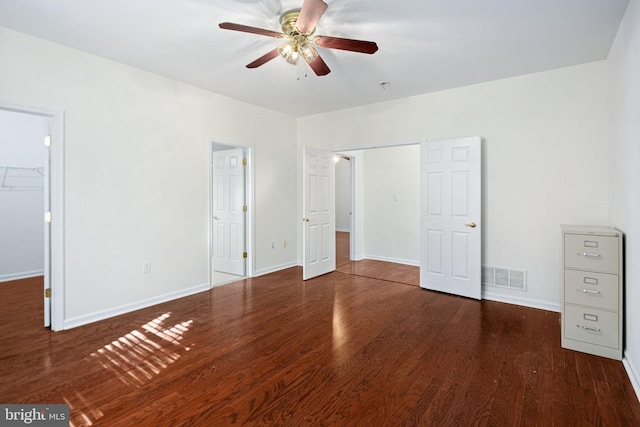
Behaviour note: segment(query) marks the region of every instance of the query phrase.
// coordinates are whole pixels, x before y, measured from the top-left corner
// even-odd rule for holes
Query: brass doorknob
[[[463,224],[468,227],[475,228],[477,224],[475,222],[471,222],[469,223]]]
[[[310,222],[310,218],[303,218],[303,221],[308,222]]]
[[[215,220],[219,220],[219,217],[216,215],[214,215],[213,218]]]

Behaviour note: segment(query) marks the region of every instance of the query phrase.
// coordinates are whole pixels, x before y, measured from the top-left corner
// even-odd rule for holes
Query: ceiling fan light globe
[[[299,54],[297,50],[294,50],[291,55],[290,59],[287,61],[293,65],[297,65],[299,57]]]
[[[308,63],[312,62],[318,55],[318,53],[316,49],[310,44],[309,43],[305,43],[299,47],[299,52]]]
[[[298,46],[288,42],[279,47],[278,51],[280,55],[288,62],[293,65],[297,65],[299,57]]]

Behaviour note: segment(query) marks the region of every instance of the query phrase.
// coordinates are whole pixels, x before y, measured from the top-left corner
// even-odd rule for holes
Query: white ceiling
[[[248,69],[244,66],[283,42],[274,38],[219,29],[217,24],[226,21],[279,31],[279,17],[283,12],[301,7],[301,0],[0,0],[0,25],[200,87],[233,98],[298,117],[346,108],[605,59],[608,53],[629,0],[325,0],[329,7],[317,26],[316,34],[375,41],[380,49],[373,55],[325,49],[318,49],[332,72],[319,78],[303,63],[294,67],[278,57],[257,69]],[[386,90],[381,89],[380,82],[390,82]]]

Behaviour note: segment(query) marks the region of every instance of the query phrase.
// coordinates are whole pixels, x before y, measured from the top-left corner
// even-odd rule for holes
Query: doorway
[[[350,261],[357,261],[367,259],[415,266],[419,266],[419,239],[416,231],[419,227],[419,185],[420,169],[419,154],[420,146],[418,142],[376,147],[368,147],[356,150],[339,150],[339,155],[348,157],[351,168],[351,202]]]
[[[336,150],[337,156],[348,158],[347,166],[350,170],[348,178],[340,179],[339,169],[343,162],[342,158],[337,162],[336,183],[336,205],[339,205],[339,191],[345,191],[350,198],[347,214],[351,213],[351,221],[347,244],[349,261],[338,266],[338,271],[354,275],[382,279],[419,287],[419,259],[417,230],[419,226],[419,155],[419,143],[378,147],[368,147],[356,150]]]
[[[426,265],[426,258],[435,263],[436,258],[424,256],[421,244],[425,239],[421,237],[419,230],[424,227],[421,216],[424,187],[421,182],[427,166],[435,162],[435,157],[422,162],[421,153],[427,145],[418,142],[376,147],[367,147],[357,150],[340,150],[335,152],[352,156],[353,180],[352,184],[354,225],[351,231],[351,242],[357,242],[355,257],[350,258],[355,261],[366,260],[368,265],[375,261],[406,267],[408,278],[406,283],[431,288],[430,284],[422,283],[415,273]],[[458,280],[462,270],[473,272],[473,298],[479,298],[480,282],[475,276],[480,270],[481,245],[479,240],[481,225],[479,214],[462,214],[459,206],[471,206],[471,201],[467,202],[467,195],[454,191],[452,202],[456,209],[456,216],[463,220],[463,230],[443,231],[442,235],[452,235],[458,248],[464,248],[459,242],[467,242],[467,229],[474,233],[473,243],[469,238],[468,253],[460,249],[455,258],[448,259],[445,271],[455,271],[447,279],[447,292],[468,296],[472,296],[448,285],[450,281]],[[463,184],[479,184],[479,178],[469,178],[462,170],[452,178],[458,185],[450,188],[464,188]],[[460,147],[453,147],[454,153],[452,157],[456,164],[465,163],[467,150]],[[350,271],[363,275],[370,274],[369,268],[362,263],[351,263],[364,265],[352,265]],[[481,198],[479,192],[473,194],[474,206],[479,207]],[[447,146],[454,146],[457,140],[438,141]],[[475,262],[462,266],[462,260],[471,260]],[[438,289],[445,291],[444,285]]]
[[[253,167],[251,159],[251,147],[234,146],[211,141],[210,148],[210,186],[211,190],[210,195],[210,286],[214,287],[237,281],[252,276],[253,266],[251,253],[253,216],[252,209]]]
[[[336,183],[336,266],[338,267],[353,260],[351,250],[352,246],[351,241],[353,225],[353,209],[352,205],[353,201],[352,170],[352,157],[342,154],[336,154],[335,158],[336,166],[335,175]]]
[[[4,244],[0,248],[0,282],[34,278],[39,278],[43,301],[43,325],[54,330],[63,330],[63,244],[63,160],[63,113],[57,112],[0,104],[0,131],[2,135],[0,149],[0,191],[2,215],[2,231]]]

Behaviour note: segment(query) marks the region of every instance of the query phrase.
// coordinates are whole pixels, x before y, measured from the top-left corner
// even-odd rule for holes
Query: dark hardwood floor
[[[419,267],[382,261],[366,259],[355,262],[350,261],[349,251],[350,247],[349,242],[349,232],[336,232],[336,270],[346,274],[375,278],[388,281],[416,286],[420,286],[419,273]]]
[[[620,362],[560,348],[559,314],[489,301],[475,301],[373,278],[336,272],[303,282],[300,267],[219,287],[206,292],[67,331],[53,333],[42,327],[42,282],[37,279],[0,283],[0,403],[70,403],[72,425],[135,426],[300,426],[304,425],[331,426],[640,426],[640,405]]]

